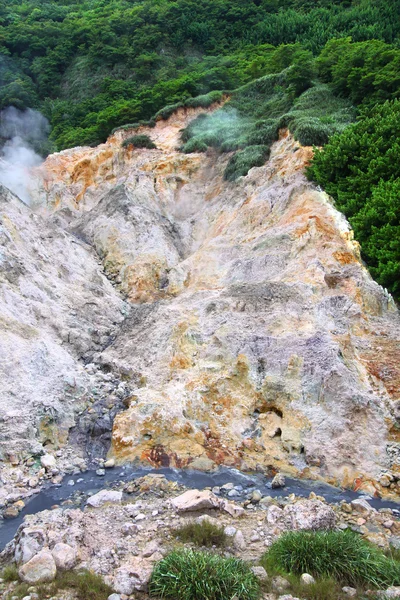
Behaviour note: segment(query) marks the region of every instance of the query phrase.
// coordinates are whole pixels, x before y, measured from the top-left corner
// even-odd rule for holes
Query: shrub
[[[157,148],[151,139],[147,135],[143,134],[133,136],[129,137],[122,142],[122,147],[126,148],[131,145],[132,145],[136,148],[156,149]]]
[[[264,556],[262,560],[263,565],[268,569],[270,565],[275,565],[289,573],[300,574],[307,572],[316,577],[332,578],[341,583],[352,586],[365,585],[381,588],[400,584],[400,563],[387,557],[377,548],[364,541],[360,536],[349,530],[343,531],[301,532],[288,532],[278,539]]]
[[[112,594],[112,589],[103,580],[100,576],[90,571],[84,570],[80,571],[69,571],[58,573],[56,580],[53,582],[49,592],[51,595],[55,595],[58,590],[67,589],[73,589],[75,593],[77,600],[107,600],[108,596]]]
[[[294,121],[294,125],[289,125],[291,131],[296,139],[304,146],[321,146],[327,143],[331,134],[331,129],[318,118],[309,118],[305,117]]]
[[[155,566],[150,583],[150,595],[177,600],[230,600],[235,597],[239,600],[258,600],[260,593],[258,580],[247,565],[241,560],[234,558],[224,558],[216,554],[190,550],[186,549],[172,552],[158,563]]]
[[[209,521],[205,520],[199,523],[192,522],[172,530],[172,534],[181,541],[185,543],[192,543],[198,546],[204,546],[208,547],[217,546],[222,547],[226,545],[227,537],[224,531],[224,528],[214,524]]]
[[[233,181],[237,179],[238,177],[246,175],[251,168],[257,166],[261,166],[265,163],[269,156],[269,147],[264,145],[252,145],[254,146],[249,146],[242,150],[237,152],[229,161],[224,173],[224,177],[226,180]]]
[[[166,106],[158,111],[152,118],[154,121],[161,120],[165,120],[169,119],[170,116],[180,108],[184,106],[184,102],[177,102],[177,103],[169,105]]]
[[[0,577],[6,582],[9,582],[16,581],[19,579],[17,566],[14,564],[5,567],[1,573]]]
[[[193,138],[184,144],[182,148],[182,152],[187,153],[201,152],[205,152],[206,151],[208,147],[206,143],[205,144],[202,140],[195,138]]]

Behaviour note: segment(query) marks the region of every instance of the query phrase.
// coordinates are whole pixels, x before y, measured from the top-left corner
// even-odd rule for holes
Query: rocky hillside
[[[372,493],[397,492],[400,359],[400,319],[391,297],[373,281],[360,261],[359,249],[344,217],[334,208],[328,196],[307,181],[302,172],[313,151],[301,147],[284,130],[272,149],[270,160],[233,184],[223,180],[223,173],[229,157],[210,149],[204,154],[182,154],[178,151],[180,130],[201,111],[181,108],[168,121],[159,120],[155,128],[136,131],[149,136],[158,148],[150,150],[120,145],[132,132],[120,130],[97,148],[78,148],[51,155],[34,177],[32,208],[1,189],[0,389],[3,402],[0,430],[2,460],[19,468],[4,469],[6,481],[22,486],[27,478],[42,474],[35,460],[44,452],[57,455],[52,474],[71,462],[78,465],[90,455],[104,458],[112,435],[109,457],[118,462],[138,460],[148,464],[211,469],[220,464],[268,472],[282,470],[300,477],[316,477]]]

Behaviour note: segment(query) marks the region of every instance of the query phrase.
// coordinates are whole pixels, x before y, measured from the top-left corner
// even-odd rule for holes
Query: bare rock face
[[[301,476],[321,478],[372,493],[383,489],[378,482],[382,471],[396,477],[400,459],[397,426],[400,385],[400,320],[392,299],[371,278],[362,263],[348,224],[326,194],[307,182],[302,171],[313,151],[300,147],[285,131],[274,145],[268,163],[232,184],[222,180],[227,158],[214,153],[183,155],[174,149],[179,145],[179,131],[200,111],[180,110],[168,122],[160,121],[154,129],[140,129],[154,140],[158,150],[123,149],[120,142],[131,133],[122,130],[96,149],[78,148],[50,156],[39,172],[34,195],[39,204],[46,197],[38,216],[5,192],[2,206],[6,231],[2,240],[8,256],[4,269],[5,289],[0,308],[7,311],[1,322],[6,334],[2,383],[9,398],[5,415],[3,453],[18,439],[43,440],[42,430],[50,426],[66,439],[82,401],[87,380],[80,361],[87,356],[107,371],[121,374],[134,388],[114,422],[110,457],[119,462],[137,460],[160,466],[212,468],[220,463],[244,469],[274,469]],[[130,301],[129,316],[122,321],[123,299]]]
[[[40,454],[44,444],[52,444],[56,447],[66,442],[69,428],[74,425],[77,412],[83,408],[90,392],[90,381],[79,358],[104,348],[118,323],[123,320],[123,301],[103,274],[96,255],[86,243],[39,216],[6,189],[0,188],[0,392],[2,407],[0,422],[0,459],[29,452]],[[54,456],[46,455],[42,463],[47,470],[55,466]]]

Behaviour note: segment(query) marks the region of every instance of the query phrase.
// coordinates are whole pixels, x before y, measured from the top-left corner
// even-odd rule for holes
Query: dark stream
[[[251,490],[258,489],[264,495],[275,497],[285,497],[293,493],[297,496],[307,497],[312,491],[321,496],[331,503],[338,503],[343,500],[349,501],[362,496],[358,493],[333,487],[324,483],[306,480],[298,480],[286,478],[286,487],[279,489],[271,489],[271,480],[258,473],[246,474],[231,468],[222,467],[212,474],[193,470],[181,470],[169,468],[151,469],[140,467],[125,466],[106,470],[104,476],[99,476],[93,471],[89,471],[75,475],[66,475],[61,484],[57,485],[49,485],[40,492],[27,501],[26,505],[17,518],[5,520],[0,525],[0,552],[14,536],[25,516],[49,509],[53,506],[71,498],[79,491],[89,495],[118,482],[128,482],[148,474],[164,474],[168,480],[175,481],[191,489],[203,489],[207,487],[221,486],[227,483],[232,483],[243,488],[238,495],[230,499],[234,501],[243,501]],[[400,516],[400,505],[394,502],[387,501],[374,498],[368,498],[368,502],[375,508],[392,508]],[[69,484],[71,480],[75,481],[73,486]]]

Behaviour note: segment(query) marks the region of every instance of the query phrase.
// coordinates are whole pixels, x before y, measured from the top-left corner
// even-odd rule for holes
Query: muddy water
[[[223,467],[212,473],[208,473],[192,470],[180,470],[168,468],[155,469],[137,468],[127,466],[106,470],[105,476],[98,476],[93,470],[75,476],[67,475],[60,485],[50,485],[29,500],[17,518],[3,521],[0,527],[0,551],[12,539],[25,516],[49,509],[54,505],[69,499],[79,491],[89,495],[118,482],[128,482],[148,474],[164,474],[168,480],[175,481],[189,488],[196,489],[203,489],[207,487],[221,486],[230,482],[242,488],[232,500],[244,500],[247,494],[257,488],[262,494],[277,497],[285,497],[293,493],[297,496],[307,497],[311,491],[324,497],[329,503],[337,503],[343,500],[350,501],[361,496],[355,492],[344,490],[319,482],[286,478],[286,487],[281,489],[271,489],[271,480],[260,474],[246,474],[234,469]],[[393,502],[376,499],[367,499],[377,509],[387,507],[394,509],[400,515],[400,505]]]

